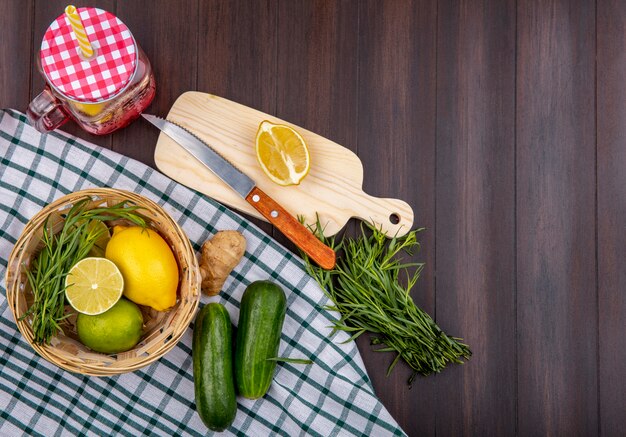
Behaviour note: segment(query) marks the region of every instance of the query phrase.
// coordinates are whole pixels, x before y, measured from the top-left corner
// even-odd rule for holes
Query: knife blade
[[[243,173],[211,147],[189,130],[175,123],[150,114],[141,114],[144,118],[159,129],[186,150],[197,160],[240,195],[272,224],[322,268],[333,269],[337,258],[333,249],[325,245],[319,240],[303,225],[267,194],[258,188],[253,180]]]

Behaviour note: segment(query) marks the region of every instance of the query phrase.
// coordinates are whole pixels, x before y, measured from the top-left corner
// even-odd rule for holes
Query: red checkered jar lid
[[[49,82],[55,89],[71,99],[86,102],[99,102],[113,97],[129,83],[134,73],[138,54],[132,34],[124,23],[111,13],[95,8],[77,8],[78,12],[90,42],[96,49],[96,57],[88,61],[83,58],[75,35],[65,14],[60,15],[48,28],[43,39],[40,52],[41,66]]]

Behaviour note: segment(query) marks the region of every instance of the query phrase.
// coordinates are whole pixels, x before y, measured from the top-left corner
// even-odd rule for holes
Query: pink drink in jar
[[[92,134],[104,135],[126,126],[138,117],[153,100],[155,93],[155,82],[149,61],[124,23],[112,14],[97,8],[79,8],[78,12],[86,34],[95,52],[91,58],[86,59],[80,49],[67,17],[63,14],[52,23],[44,35],[38,60],[38,67],[46,82],[45,88],[29,105],[27,112],[30,123],[42,132],[53,130],[60,126],[70,118],[74,119],[81,128]]]

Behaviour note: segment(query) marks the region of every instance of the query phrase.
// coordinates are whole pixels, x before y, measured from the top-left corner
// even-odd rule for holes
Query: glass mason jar
[[[79,8],[86,30],[91,30],[90,40],[96,52],[91,60],[80,56],[78,45],[73,45],[71,29],[64,15],[59,16],[50,26],[44,37],[41,50],[37,60],[38,69],[46,81],[45,89],[29,103],[27,114],[30,123],[40,131],[44,132],[56,129],[71,118],[84,130],[94,135],[104,135],[126,126],[138,117],[153,100],[155,93],[155,81],[149,61],[124,24],[110,13],[94,8]]]

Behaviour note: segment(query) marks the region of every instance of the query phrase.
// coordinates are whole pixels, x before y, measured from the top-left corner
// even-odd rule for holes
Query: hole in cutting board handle
[[[400,222],[400,218],[399,214],[395,213],[393,213],[389,215],[389,220],[392,224],[396,225]]]

